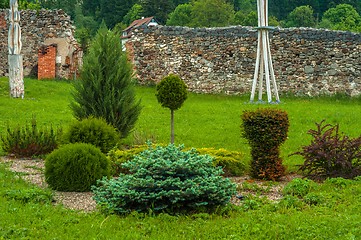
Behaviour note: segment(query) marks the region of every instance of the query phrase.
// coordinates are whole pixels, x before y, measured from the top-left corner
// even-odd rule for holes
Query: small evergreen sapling
[[[163,79],[156,87],[157,92],[156,95],[158,101],[162,106],[171,109],[171,143],[174,143],[174,111],[179,109],[187,98],[187,87],[183,81],[182,81],[178,75],[170,74]]]
[[[76,82],[73,94],[74,101],[71,104],[74,116],[79,120],[92,116],[98,118],[102,118],[115,127],[120,133],[121,137],[126,137],[134,127],[141,110],[140,102],[135,100],[135,93],[132,82],[133,73],[133,69],[122,49],[118,36],[104,26],[100,28],[91,45],[88,53],[85,57],[83,67],[81,74],[81,80]]]

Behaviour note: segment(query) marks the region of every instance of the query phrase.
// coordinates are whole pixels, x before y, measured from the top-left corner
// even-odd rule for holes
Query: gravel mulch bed
[[[44,160],[25,159],[5,158],[1,158],[0,162],[7,162],[11,164],[9,169],[14,172],[18,172],[25,173],[23,177],[25,180],[37,185],[42,188],[45,188],[49,185],[45,182],[44,173]],[[75,210],[79,210],[88,212],[96,210],[96,202],[92,199],[93,195],[91,192],[66,192],[54,191],[54,204],[62,204],[64,207]]]
[[[252,184],[258,189],[248,189],[238,192],[238,195],[231,199],[231,203],[238,205],[242,204],[242,196],[251,195],[262,197],[266,197],[270,200],[276,202],[280,200],[283,197],[282,192],[283,188],[288,182],[297,177],[303,177],[296,174],[288,175],[282,178],[279,182],[270,184],[270,181],[264,181],[251,179],[249,176],[233,177],[231,179],[240,186],[240,189],[245,188],[244,186]],[[0,162],[10,163],[9,169],[14,172],[26,173],[23,177],[25,180],[44,188],[48,187],[44,177],[44,161],[39,159],[20,159],[1,157]],[[64,207],[75,210],[79,210],[89,212],[96,211],[96,202],[92,199],[93,195],[91,192],[64,192],[54,191],[54,204],[62,204]]]

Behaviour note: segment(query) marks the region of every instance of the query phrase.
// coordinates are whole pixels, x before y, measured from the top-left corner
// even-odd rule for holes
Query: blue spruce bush
[[[207,155],[198,155],[195,150],[186,151],[182,151],[182,146],[177,147],[172,144],[165,147],[159,146],[155,148],[149,146],[149,148],[138,155],[132,160],[124,163],[122,166],[129,170],[130,174],[122,174],[117,178],[109,180],[105,178],[98,181],[98,185],[92,187],[94,194],[94,198],[104,211],[119,214],[126,214],[133,211],[142,212],[149,212],[150,209],[154,212],[166,212],[171,213],[189,211],[196,211],[202,209],[212,209],[217,206],[226,205],[230,200],[231,196],[236,193],[236,185],[228,179],[221,176],[223,172],[221,168],[212,166],[212,158]]]

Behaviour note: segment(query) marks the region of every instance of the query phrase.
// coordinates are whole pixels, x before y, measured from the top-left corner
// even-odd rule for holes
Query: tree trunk
[[[171,144],[174,144],[174,110],[171,110]]]
[[[14,55],[8,55],[9,69],[9,76],[10,92],[10,96],[16,98],[20,98],[18,97],[24,98],[24,91],[23,70],[23,59],[22,55],[16,54],[12,54]]]

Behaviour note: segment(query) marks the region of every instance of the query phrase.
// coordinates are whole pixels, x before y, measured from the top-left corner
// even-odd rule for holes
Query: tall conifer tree
[[[75,83],[75,89],[73,93],[74,100],[71,104],[74,116],[78,119],[83,119],[91,116],[104,118],[110,124],[117,128],[120,133],[121,137],[126,137],[134,127],[141,110],[140,102],[135,100],[135,92],[132,83],[133,69],[122,49],[119,37],[113,32],[107,29],[103,23],[89,49],[89,53],[85,56],[81,76],[81,80]]]

